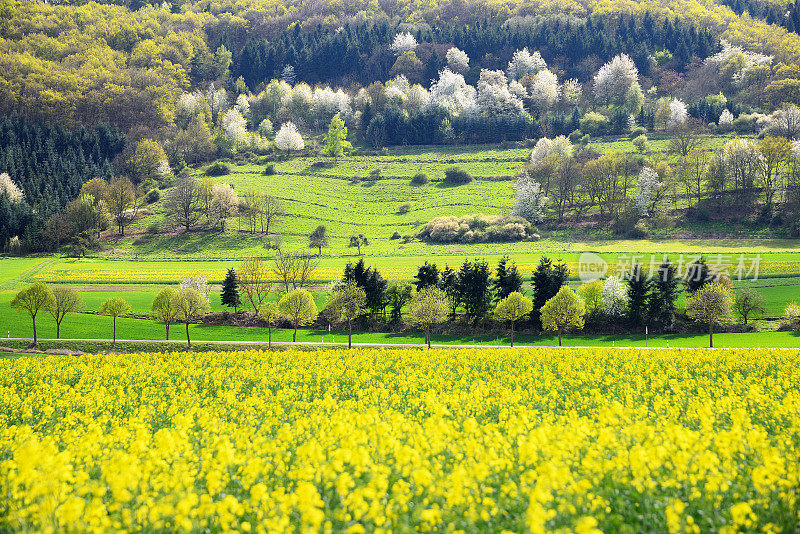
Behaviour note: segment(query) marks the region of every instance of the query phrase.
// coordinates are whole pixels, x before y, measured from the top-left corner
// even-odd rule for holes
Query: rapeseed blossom
[[[3,361],[0,370],[0,531],[104,532],[109,531],[332,532],[639,532],[783,532],[800,530],[798,495],[800,482],[800,352],[781,350],[550,350],[533,348],[518,350],[337,350],[23,357]]]

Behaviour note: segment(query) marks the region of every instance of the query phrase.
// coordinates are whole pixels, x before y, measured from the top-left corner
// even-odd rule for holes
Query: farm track
[[[52,258],[43,261],[31,268],[25,271],[18,276],[4,282],[0,283],[0,291],[3,291],[13,289],[19,284],[25,282],[30,282],[31,277],[35,275],[51,265],[60,261],[60,258]]]

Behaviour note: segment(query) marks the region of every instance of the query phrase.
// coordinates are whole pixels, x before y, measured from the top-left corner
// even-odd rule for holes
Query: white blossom
[[[350,97],[340,89],[335,91],[328,87],[316,88],[313,93],[311,109],[311,113],[318,127],[321,127],[329,124],[334,115],[347,113],[350,108]]]
[[[668,129],[677,129],[686,126],[688,119],[688,110],[686,104],[682,101],[678,99],[674,99],[669,103],[670,114],[667,125]]]
[[[594,87],[595,95],[599,100],[620,103],[624,100],[631,86],[638,82],[638,70],[629,56],[625,54],[621,54],[616,56],[609,62],[602,66],[594,78]]]
[[[605,314],[612,318],[620,318],[624,316],[627,308],[628,298],[628,286],[619,277],[611,275],[605,280],[603,286],[602,305],[602,309]]]
[[[13,181],[8,173],[2,173],[0,176],[0,195],[7,194],[11,202],[16,203],[21,201],[24,195],[22,191]]]
[[[576,106],[580,103],[582,95],[582,86],[577,79],[571,79],[564,82],[561,89],[563,101],[569,105]]]
[[[718,126],[728,127],[732,126],[734,118],[730,110],[726,109],[721,113],[718,122]]]
[[[275,143],[279,149],[288,151],[297,150],[301,150],[305,147],[301,134],[299,133],[295,124],[290,121],[283,124],[280,129],[275,138]]]
[[[552,139],[545,137],[539,139],[531,153],[530,161],[533,165],[543,162],[549,157],[554,156],[568,158],[573,154],[574,147],[569,139],[562,135]]]
[[[510,62],[507,70],[509,79],[518,80],[529,74],[536,74],[541,70],[547,67],[546,63],[538,51],[530,53],[527,47],[523,49],[515,51]]]
[[[411,115],[416,114],[422,111],[431,101],[431,97],[429,93],[425,88],[418,84],[414,84],[408,91],[406,95],[406,108]]]
[[[437,81],[432,84],[430,89],[431,103],[442,107],[454,115],[459,115],[465,111],[475,107],[476,92],[474,87],[466,84],[463,75],[455,73],[448,69],[441,70],[441,72]]]
[[[520,98],[512,93],[509,88],[506,77],[503,71],[483,69],[478,82],[477,104],[481,111],[490,116],[511,115],[517,115],[523,111],[523,104]]]
[[[234,108],[226,112],[222,120],[222,128],[229,140],[236,145],[243,145],[247,140],[247,124],[246,120],[238,109]]]
[[[212,185],[211,194],[212,198],[210,206],[212,219],[214,219],[224,228],[225,221],[235,213],[239,205],[239,198],[232,186],[226,183]]]
[[[539,184],[527,170],[519,175],[515,183],[516,200],[513,206],[513,210],[515,214],[531,222],[538,222],[544,219],[544,208],[547,202],[547,198],[545,197],[540,182]]]
[[[180,289],[193,289],[203,296],[207,299],[209,297],[211,289],[207,280],[199,275],[192,275],[181,282],[179,286]]]
[[[396,35],[390,47],[390,48],[397,56],[402,55],[404,52],[413,51],[417,48],[417,42],[415,38],[411,33],[406,32],[404,33],[400,33]]]
[[[642,217],[648,217],[651,206],[653,196],[662,183],[657,172],[649,167],[644,167],[641,171],[638,178],[638,186],[639,190],[635,202],[636,209]]]
[[[543,69],[533,76],[533,80],[530,89],[530,97],[534,108],[541,110],[546,110],[552,107],[558,102],[559,94],[559,88],[557,76],[548,69]]]
[[[454,72],[463,73],[469,70],[469,57],[465,52],[455,47],[451,47],[446,54],[447,67]]]

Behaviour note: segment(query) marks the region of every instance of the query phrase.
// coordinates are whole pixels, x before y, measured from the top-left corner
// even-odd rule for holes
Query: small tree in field
[[[435,286],[427,286],[413,295],[410,302],[407,315],[409,324],[423,327],[425,334],[425,341],[430,349],[431,346],[430,335],[430,329],[432,325],[440,324],[446,321],[451,307],[451,301],[447,294],[441,289]]]
[[[289,154],[291,151],[302,150],[305,146],[302,137],[294,123],[290,122],[286,122],[281,127],[275,138],[276,145],[279,149],[284,150]]]
[[[346,283],[332,294],[330,299],[325,308],[325,315],[332,323],[344,319],[348,325],[348,348],[352,348],[352,321],[366,312],[366,294],[364,290],[357,285],[355,281],[351,280]]]
[[[324,139],[323,153],[332,157],[337,158],[343,156],[345,152],[349,152],[353,146],[346,140],[348,131],[343,120],[337,114],[331,119],[327,133]]]
[[[750,316],[755,313],[763,313],[766,311],[765,304],[765,300],[762,294],[752,288],[744,288],[735,294],[733,305],[734,309],[739,316],[743,319],[743,323],[746,325]]]
[[[168,287],[161,290],[154,299],[152,305],[152,312],[155,319],[165,324],[166,332],[166,340],[169,340],[169,329],[171,324],[177,322],[178,311],[175,305],[175,298],[178,291],[171,287]]]
[[[241,306],[241,299],[238,291],[239,283],[234,269],[230,268],[227,272],[226,277],[223,283],[221,298],[221,303],[225,306],[230,307],[234,307],[235,312],[238,311],[238,307]]]
[[[18,292],[11,302],[11,307],[20,312],[27,312],[32,319],[33,327],[33,347],[38,344],[36,324],[36,317],[39,311],[47,308],[52,305],[54,298],[53,293],[46,284],[40,282],[32,285]]]
[[[278,309],[281,315],[291,321],[294,327],[293,338],[293,342],[296,342],[296,336],[299,326],[312,323],[316,318],[319,313],[311,293],[305,289],[295,289],[283,296],[278,303]]]
[[[309,236],[309,248],[318,248],[318,256],[321,256],[321,250],[323,247],[327,247],[329,242],[326,231],[326,227],[323,225],[319,225]]]
[[[131,310],[129,303],[122,298],[118,297],[110,297],[100,305],[99,314],[107,315],[112,317],[113,331],[113,340],[112,345],[115,345],[116,341],[116,318],[127,313]]]
[[[270,301],[262,305],[259,310],[259,314],[263,320],[267,323],[268,329],[268,348],[271,349],[271,331],[276,321],[280,316],[277,304],[271,301]]]
[[[495,316],[498,320],[511,323],[511,347],[514,347],[514,327],[516,322],[531,312],[533,308],[532,301],[519,292],[516,291],[511,293],[505,298],[499,301],[495,309]]]
[[[56,338],[60,339],[60,325],[67,313],[79,311],[82,303],[79,293],[74,289],[69,287],[57,286],[52,291],[54,298],[49,304],[46,309],[54,319],[57,325]]]
[[[361,246],[368,246],[370,243],[368,238],[362,234],[356,235],[351,235],[348,247],[357,247],[358,251],[358,255],[361,255]]]
[[[563,286],[554,297],[548,300],[541,309],[541,319],[543,328],[548,331],[557,331],[558,334],[559,346],[562,346],[562,332],[564,328],[571,326],[582,328],[584,324],[584,318],[585,308],[583,300],[570,288]]]
[[[723,284],[719,282],[711,282],[704,285],[698,289],[687,298],[686,311],[690,318],[699,323],[708,325],[709,339],[709,347],[713,348],[713,331],[714,325],[723,323],[730,318],[732,298],[730,290]]]
[[[209,309],[209,302],[206,296],[194,289],[188,288],[181,288],[175,295],[173,299],[173,305],[177,311],[177,319],[185,323],[187,340],[187,348],[191,349],[189,329],[189,323],[195,321],[203,316]]]

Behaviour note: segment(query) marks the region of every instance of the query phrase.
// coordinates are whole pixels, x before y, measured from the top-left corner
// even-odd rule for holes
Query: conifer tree
[[[221,301],[224,306],[233,307],[236,312],[241,304],[241,299],[238,290],[239,283],[234,269],[230,268],[227,272],[223,285],[221,296]]]
[[[633,326],[643,326],[648,318],[648,302],[650,295],[651,281],[644,275],[641,264],[635,263],[628,278],[629,320]]]

